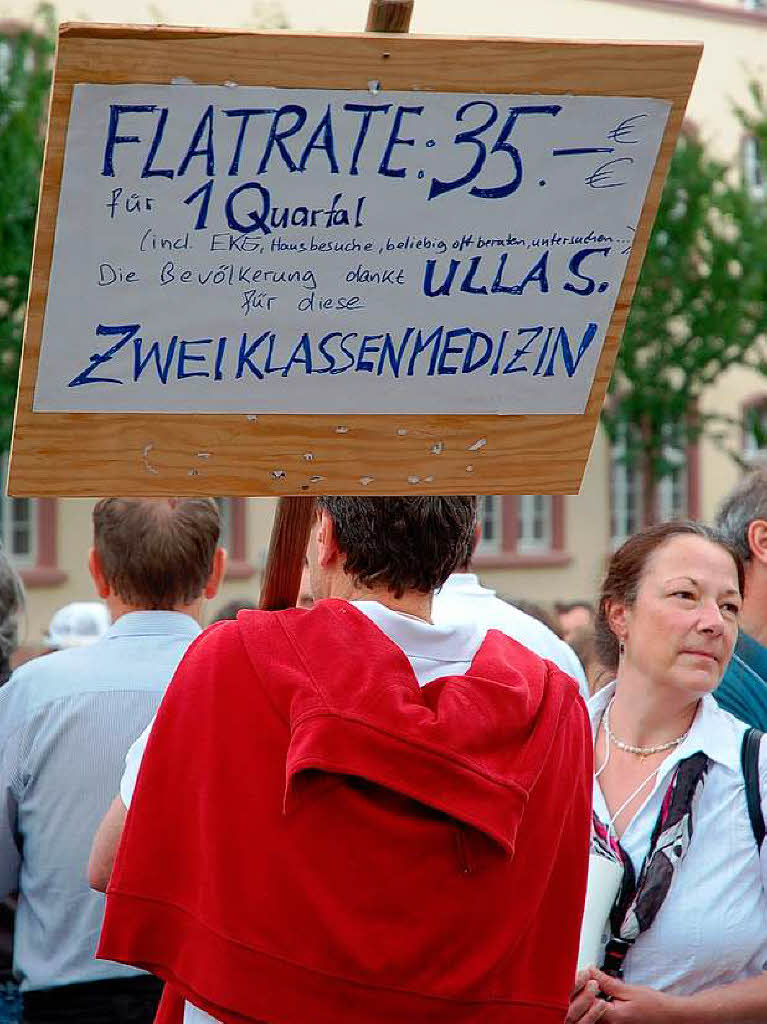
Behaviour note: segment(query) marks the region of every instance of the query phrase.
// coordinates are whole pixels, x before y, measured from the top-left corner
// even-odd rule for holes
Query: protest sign
[[[217,33],[83,26],[64,28],[60,43],[10,483],[16,493],[225,493],[230,494],[573,491],[580,481],[668,161],[700,54],[696,45],[599,44],[365,36]]]

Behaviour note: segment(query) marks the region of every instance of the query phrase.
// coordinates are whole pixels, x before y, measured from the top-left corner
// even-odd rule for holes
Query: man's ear
[[[213,559],[212,569],[209,577],[203,592],[205,598],[209,600],[214,598],[218,592],[226,570],[227,558],[227,551],[222,547],[217,547]]]
[[[104,574],[100,559],[95,547],[89,548],[88,563],[88,568],[96,590],[97,594],[100,599],[105,600],[111,595],[111,588]]]
[[[767,566],[767,521],[760,519],[755,519],[749,525],[747,531],[747,538],[750,550],[753,558],[764,566]]]
[[[340,555],[340,550],[338,544],[333,520],[326,510],[322,508],[319,518],[319,524],[316,535],[317,555],[317,560],[320,567],[327,568],[333,565]]]

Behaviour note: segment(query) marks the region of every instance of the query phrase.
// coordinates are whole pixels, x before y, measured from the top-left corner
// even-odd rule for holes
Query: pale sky
[[[355,32],[364,30],[368,5],[367,0],[329,0],[322,6],[311,0],[220,0],[213,6],[205,0],[57,0],[54,6],[61,21],[79,20],[141,23],[162,22],[166,24],[231,27],[280,27],[280,21],[297,30]],[[462,35],[550,36],[621,38],[622,22],[620,18],[612,31],[606,30],[601,4],[583,0],[550,0],[543,4],[521,6],[511,0],[474,0],[469,4],[448,0],[416,0],[411,28],[413,32]],[[0,0],[0,17],[30,18],[39,0]],[[659,38],[648,20],[648,32],[633,33],[639,38]]]

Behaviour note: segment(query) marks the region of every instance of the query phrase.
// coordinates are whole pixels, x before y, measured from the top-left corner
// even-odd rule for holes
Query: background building
[[[757,141],[745,135],[733,111],[736,104],[749,108],[748,81],[757,80],[767,88],[767,3],[763,0],[729,0],[718,4],[693,0],[543,0],[527,5],[476,0],[469,6],[451,0],[416,0],[412,28],[414,32],[479,36],[508,36],[637,40],[702,40],[706,49],[687,113],[708,150],[741,173],[755,196],[765,198],[767,190],[760,167]],[[642,524],[644,481],[638,471],[620,462],[620,437],[612,447],[601,429],[595,439],[580,496],[486,497],[482,509],[483,537],[476,561],[484,581],[503,594],[545,602],[594,596],[607,552]],[[29,595],[28,642],[38,642],[53,611],[65,602],[92,594],[85,565],[92,501],[3,499],[0,514],[2,537],[24,575]],[[290,27],[297,30],[359,31],[365,24],[367,0],[337,0],[320,8],[306,0],[286,0],[280,5],[256,4],[248,8],[223,0],[214,11],[202,0],[61,0],[56,9],[60,20],[130,21],[244,27]],[[733,485],[740,471],[736,463],[707,440],[685,450],[669,448],[676,469],[657,488],[655,517],[688,516],[710,518],[721,495]],[[236,596],[255,596],[270,530],[273,502],[267,499],[222,499],[231,564],[220,603]],[[748,407],[767,420],[767,377],[739,368],[727,372],[705,394],[702,408],[737,415]],[[22,22],[31,20],[37,0],[0,0],[0,17]],[[760,457],[758,436],[733,429],[726,442],[750,458]]]

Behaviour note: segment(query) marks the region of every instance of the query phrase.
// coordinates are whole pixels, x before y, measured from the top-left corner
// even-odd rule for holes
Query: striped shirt
[[[123,614],[97,643],[44,656],[21,666],[0,691],[0,895],[20,889],[14,948],[14,969],[23,989],[35,989],[133,975],[133,969],[93,959],[103,918],[104,896],[89,889],[85,870],[94,833],[118,790],[126,751],[153,716],[176,667],[201,628],[191,616],[175,612],[143,611]]]

